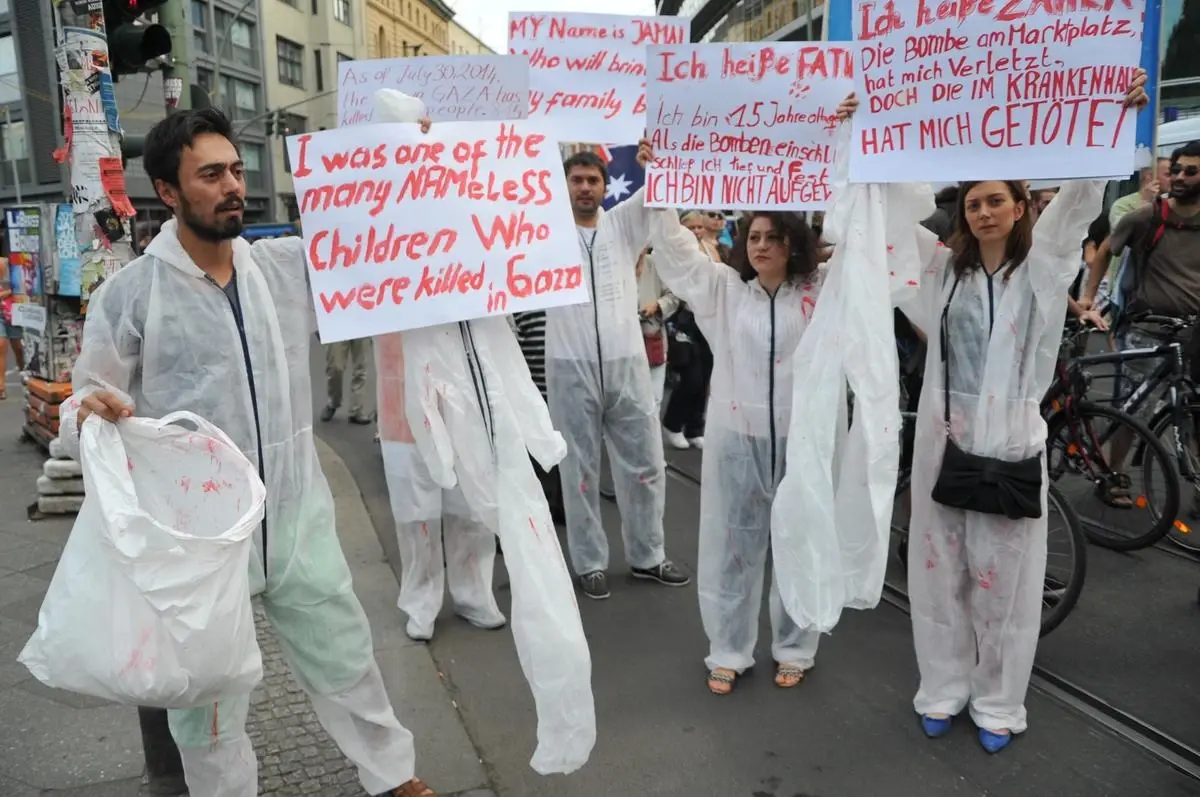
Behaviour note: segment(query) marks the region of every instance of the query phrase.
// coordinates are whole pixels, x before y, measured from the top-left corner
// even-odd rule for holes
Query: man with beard
[[[1082,305],[1090,307],[1108,266],[1109,254],[1121,255],[1128,249],[1127,263],[1121,267],[1118,278],[1122,295],[1120,315],[1113,324],[1116,346],[1120,351],[1156,345],[1156,341],[1129,322],[1130,318],[1145,312],[1182,318],[1200,313],[1200,141],[1194,141],[1171,153],[1169,194],[1166,200],[1160,197],[1123,216],[1092,262]],[[1115,390],[1125,396],[1157,366],[1156,360],[1144,360],[1121,365],[1120,373],[1124,378],[1115,380]],[[1120,477],[1104,487],[1100,498],[1113,508],[1130,508],[1134,505],[1129,492],[1131,483],[1127,475],[1118,473]],[[1132,442],[1131,433],[1118,432],[1114,437],[1109,458],[1115,472],[1120,470]],[[1193,378],[1200,376],[1200,336],[1193,330],[1190,356]]]
[[[250,244],[241,238],[246,176],[229,121],[216,109],[172,113],[146,136],[143,164],[161,200],[174,214],[140,257],[110,278],[91,298],[81,353],[73,373],[74,396],[61,413],[61,440],[78,457],[78,429],[91,415],[115,423],[134,414],[152,418],[187,409],[219,426],[257,466],[267,489],[265,516],[258,530],[248,575],[253,593],[258,594],[299,684],[308,692],[319,721],[355,765],[366,792],[394,797],[435,797],[414,775],[414,738],[396,721],[374,655],[369,624],[357,598],[335,528],[334,502],[313,445],[309,348],[315,325],[302,239],[294,236]],[[191,797],[254,797],[257,793],[257,763],[245,725],[250,696],[242,693],[207,706],[169,712],[171,730],[180,750]]]
[[[610,597],[607,576],[610,552],[600,518],[599,483],[602,438],[608,445],[609,459],[621,517],[625,553],[633,576],[669,586],[685,586],[691,580],[665,558],[663,523],[665,491],[665,467],[648,362],[638,316],[635,264],[648,239],[648,216],[642,189],[606,213],[601,208],[608,177],[604,162],[595,153],[584,151],[569,157],[564,166],[591,303],[553,308],[546,311],[546,377],[550,412],[555,428],[565,437],[569,451],[560,465],[570,558],[582,592],[592,600]]]

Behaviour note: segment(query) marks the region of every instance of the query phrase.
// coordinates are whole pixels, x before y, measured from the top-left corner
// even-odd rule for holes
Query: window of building
[[[10,11],[9,0],[0,0],[0,14],[8,14]]]
[[[202,68],[198,68],[196,73],[197,77],[197,85],[207,94],[211,97],[214,89],[213,71]]]
[[[227,112],[232,110],[234,118],[246,119],[256,117],[260,111],[258,85],[228,76],[222,76],[222,105]]]
[[[334,6],[334,15],[336,20],[347,25],[351,25],[351,9],[350,0],[333,0]]]
[[[241,19],[234,19],[232,14],[221,9],[216,10],[216,27],[221,31],[228,31],[228,44],[223,40],[219,41],[218,45],[224,47],[222,55],[234,63],[252,69],[257,67],[258,63],[255,45],[256,33],[253,25]]]
[[[263,145],[255,143],[242,143],[241,148],[241,153],[245,170],[245,178],[247,187],[253,189],[263,189],[266,183],[265,176],[263,169],[264,153]]]
[[[0,139],[0,154],[6,162],[15,160],[20,161],[28,158],[25,121],[15,121],[10,124],[2,125],[3,135]]]
[[[313,15],[319,15],[319,0],[311,0],[311,11]]]
[[[304,82],[304,50],[302,46],[282,37],[277,37],[277,58],[278,80],[283,84],[303,88]]]
[[[14,41],[11,35],[0,36],[0,104],[18,102],[21,98],[21,90],[15,52]]]
[[[378,30],[376,45],[376,56],[382,58],[387,56],[387,46],[385,28],[381,25]]]
[[[190,7],[193,47],[196,51],[205,53],[209,52],[209,32],[210,26],[208,22],[208,5],[202,0],[192,0]]]
[[[351,61],[355,59],[352,57],[338,51],[336,55],[338,63]]]
[[[307,120],[305,117],[289,113],[284,113],[280,115],[280,120],[282,129],[280,132],[284,135],[294,135],[307,132]],[[283,148],[284,168],[286,173],[291,174],[291,167],[288,149],[285,143]]]
[[[323,52],[318,48],[314,50],[314,62],[316,89],[319,93],[324,91],[323,58]]]

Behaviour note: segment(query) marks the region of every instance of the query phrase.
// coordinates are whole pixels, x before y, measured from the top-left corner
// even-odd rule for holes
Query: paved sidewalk
[[[0,796],[17,797],[137,797],[143,765],[138,721],[134,709],[42,686],[15,659],[36,625],[38,611],[74,518],[53,518],[32,523],[26,520],[26,505],[32,501],[44,456],[36,446],[17,442],[21,412],[20,388],[10,386],[9,399],[0,403],[0,718]],[[493,797],[484,769],[464,729],[455,704],[426,647],[405,638],[395,603],[397,584],[373,530],[357,486],[342,460],[320,441],[318,451],[335,497],[340,533],[358,593],[373,627],[377,659],[399,718],[416,736],[419,775],[444,797]],[[256,611],[264,663],[264,679],[254,694],[248,728],[260,761],[260,795],[340,797],[363,797],[354,769],[320,727],[306,697],[290,675],[274,637]]]

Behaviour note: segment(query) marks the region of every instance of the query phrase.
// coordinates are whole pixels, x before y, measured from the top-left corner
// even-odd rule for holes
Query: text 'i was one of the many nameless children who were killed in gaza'
[[[437,124],[429,134],[421,134],[416,125],[390,124],[360,125],[287,139],[300,208],[321,338],[330,342],[482,317],[588,301],[557,145],[525,123],[473,122]]]
[[[922,179],[935,172],[943,180],[1022,178],[1030,174],[1063,177],[1123,174],[1133,171],[1136,117],[1122,102],[1140,61],[1144,0],[962,0],[958,2],[854,0],[854,34],[861,47],[855,82],[861,105],[854,119],[854,146],[850,155],[852,180],[903,181]]]
[[[744,210],[761,209],[823,210],[830,199],[830,170],[834,155],[838,105],[853,88],[854,50],[845,44],[738,43],[648,47],[647,52],[649,109],[646,123],[656,154],[646,176],[647,206],[721,207]]]

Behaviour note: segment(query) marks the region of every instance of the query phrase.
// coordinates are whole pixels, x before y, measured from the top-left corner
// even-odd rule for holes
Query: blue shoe
[[[990,754],[994,754],[1000,751],[1006,747],[1011,743],[1013,737],[1012,733],[1001,734],[980,728],[979,731],[979,740],[982,747]]]
[[[931,739],[940,737],[948,733],[951,728],[952,721],[952,717],[935,718],[925,715],[921,715],[921,725],[926,736]]]

